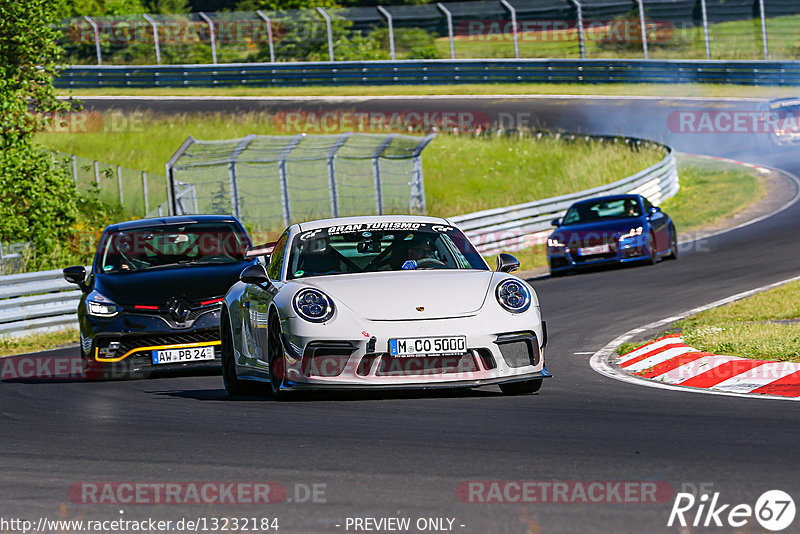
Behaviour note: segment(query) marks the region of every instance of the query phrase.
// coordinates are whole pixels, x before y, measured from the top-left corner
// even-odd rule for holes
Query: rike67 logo
[[[779,532],[789,527],[794,520],[796,511],[792,497],[782,490],[771,490],[762,494],[757,500],[754,507],[748,504],[740,504],[734,505],[721,502],[720,493],[716,492],[711,495],[704,493],[697,499],[692,493],[677,493],[668,521],[667,526],[696,527],[721,527],[725,526],[739,528],[745,526],[754,519],[761,527],[774,532]]]

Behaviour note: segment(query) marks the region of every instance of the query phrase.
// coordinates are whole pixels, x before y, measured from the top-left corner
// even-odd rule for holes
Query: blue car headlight
[[[334,310],[334,305],[331,299],[326,294],[319,290],[312,288],[305,288],[297,292],[293,299],[293,306],[298,315],[304,319],[311,322],[324,322],[328,320],[333,316]]]
[[[94,289],[86,298],[86,310],[88,314],[92,316],[108,318],[117,315],[121,309],[118,305]]]
[[[529,307],[532,299],[530,291],[524,283],[515,279],[507,279],[497,285],[496,294],[496,298],[503,308],[512,313],[521,313],[526,311]]]

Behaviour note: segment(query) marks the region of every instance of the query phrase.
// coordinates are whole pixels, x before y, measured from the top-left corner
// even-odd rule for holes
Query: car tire
[[[270,315],[268,326],[268,353],[269,375],[269,385],[272,396],[276,399],[283,399],[286,395],[286,391],[281,388],[283,383],[286,367],[286,363],[283,345],[281,338],[281,331],[280,320],[277,314],[274,313]]]
[[[647,243],[648,255],[647,262],[652,265],[655,265],[658,261],[658,253],[656,247],[654,234],[650,233],[648,239]]]
[[[539,391],[544,380],[540,378],[530,380],[500,384],[500,388],[503,394],[511,396],[516,395],[530,394]]]
[[[251,394],[253,391],[252,385],[238,378],[235,367],[235,361],[233,349],[233,342],[232,329],[227,314],[223,314],[220,323],[221,354],[222,374],[224,386],[229,395],[237,396]]]
[[[675,226],[671,226],[670,230],[670,253],[667,257],[667,259],[674,260],[678,259],[678,249],[677,234],[674,227]]]

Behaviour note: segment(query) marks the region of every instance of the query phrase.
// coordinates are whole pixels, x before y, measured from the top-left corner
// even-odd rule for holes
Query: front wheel
[[[252,387],[244,381],[239,379],[236,373],[233,346],[232,328],[227,317],[223,316],[220,323],[221,353],[222,374],[224,386],[228,394],[236,396],[252,393]]]
[[[674,227],[672,225],[670,235],[671,235],[670,242],[670,254],[666,257],[669,259],[674,260],[678,258],[678,248],[677,235]]]
[[[648,237],[647,245],[648,253],[648,257],[647,262],[652,265],[655,265],[658,261],[658,253],[656,247],[656,243],[654,235],[651,232]]]
[[[544,379],[534,379],[523,381],[500,384],[500,389],[504,395],[520,395],[534,393],[540,390],[543,380]]]

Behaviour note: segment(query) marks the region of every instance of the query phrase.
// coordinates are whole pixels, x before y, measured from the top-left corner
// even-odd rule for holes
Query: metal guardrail
[[[56,329],[73,328],[77,327],[77,305],[82,293],[64,279],[60,269],[52,270],[4,276],[0,276],[0,335],[16,336]]]
[[[517,250],[534,244],[545,236],[551,219],[560,216],[574,201],[599,195],[632,192],[643,194],[656,205],[678,192],[679,184],[675,158],[671,147],[663,146],[667,153],[662,161],[640,172],[616,182],[576,193],[507,207],[492,209],[450,218],[456,224],[471,238],[481,252],[489,253],[501,250]],[[43,331],[77,326],[76,308],[82,292],[63,279],[61,269],[13,275],[0,276],[0,335],[18,336]],[[599,139],[643,145],[658,143],[636,139],[605,137],[593,137]]]
[[[140,87],[299,86],[318,85],[382,85],[482,83],[712,83],[755,85],[800,85],[800,61],[632,60],[578,59],[510,59],[464,60],[428,60],[269,63],[245,63],[218,65],[128,66],[86,66],[76,65],[65,68],[54,83],[57,88]]]
[[[666,156],[658,163],[644,170],[615,182],[575,193],[501,208],[497,208],[449,218],[454,223],[467,234],[470,239],[482,253],[491,253],[503,250],[513,251],[543,243],[550,230],[552,220],[563,215],[567,208],[574,202],[598,196],[628,193],[642,194],[656,206],[676,194],[679,189],[679,179],[676,160],[672,148],[661,144],[666,151]],[[626,140],[641,144],[657,144],[652,142],[635,139]]]

